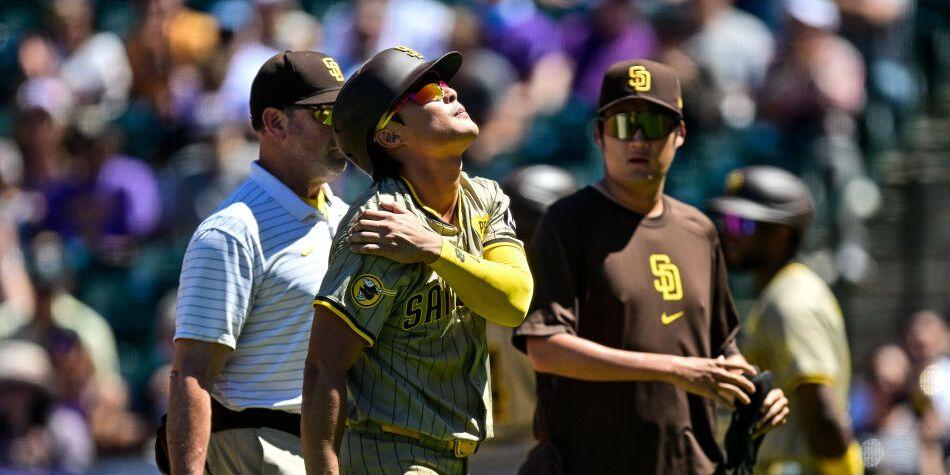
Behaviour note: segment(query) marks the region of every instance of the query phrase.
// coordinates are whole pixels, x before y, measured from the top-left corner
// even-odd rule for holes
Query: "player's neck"
[[[610,198],[622,206],[644,216],[652,218],[660,216],[663,212],[663,200],[664,180],[659,180],[655,182],[647,182],[632,184],[623,183],[606,176],[595,185]]]
[[[400,171],[401,175],[411,184],[415,192],[424,205],[436,211],[446,222],[450,222],[454,218],[460,186],[461,159],[452,159],[405,161],[406,165]]]

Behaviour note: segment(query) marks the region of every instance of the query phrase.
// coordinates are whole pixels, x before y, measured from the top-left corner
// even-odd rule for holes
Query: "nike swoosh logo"
[[[312,251],[313,250],[308,248],[301,251],[301,256],[305,257],[309,255]]]
[[[681,311],[667,316],[666,312],[663,312],[661,316],[661,320],[664,325],[668,325],[683,316],[684,312],[685,311]]]

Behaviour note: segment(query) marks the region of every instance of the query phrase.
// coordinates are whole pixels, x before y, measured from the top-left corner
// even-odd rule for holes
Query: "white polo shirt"
[[[184,338],[221,344],[233,349],[210,392],[216,399],[230,409],[257,407],[300,413],[304,362],[306,357],[313,313],[312,303],[327,269],[329,247],[339,222],[348,206],[326,190],[327,216],[308,204],[255,162],[249,176],[194,233],[184,258],[178,296],[175,340]]]

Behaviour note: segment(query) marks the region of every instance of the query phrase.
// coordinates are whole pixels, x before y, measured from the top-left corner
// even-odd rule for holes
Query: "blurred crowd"
[[[87,470],[101,456],[142,452],[165,406],[176,288],[184,249],[197,224],[245,177],[258,149],[249,122],[248,95],[253,77],[264,60],[281,50],[318,50],[333,56],[348,74],[372,53],[393,45],[408,45],[428,56],[458,49],[466,60],[452,84],[482,133],[465,159],[468,172],[500,180],[520,166],[543,163],[568,169],[580,183],[589,183],[602,167],[592,136],[594,109],[603,72],[611,62],[634,57],[653,58],[673,66],[682,80],[688,137],[668,180],[668,193],[701,209],[708,197],[718,194],[728,170],[747,164],[774,164],[802,176],[812,189],[819,212],[808,243],[817,270],[830,282],[860,283],[873,268],[863,221],[879,209],[882,197],[870,171],[877,155],[900,146],[900,127],[909,115],[934,105],[950,79],[950,4],[945,0],[356,0],[45,0],[0,3],[0,331],[0,467],[44,467],[71,473]],[[876,350],[863,366],[867,374],[854,393],[854,421],[868,467],[886,473],[915,473],[950,448],[950,346],[944,316],[922,311],[907,327],[906,339]],[[332,184],[337,194],[350,199],[369,182],[352,166]]]

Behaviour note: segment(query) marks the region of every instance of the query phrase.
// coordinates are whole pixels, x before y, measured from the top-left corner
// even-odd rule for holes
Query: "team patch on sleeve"
[[[379,303],[383,296],[395,296],[397,292],[385,288],[379,278],[371,274],[363,274],[351,281],[350,288],[350,294],[354,303],[358,306],[364,308],[370,308]]]

